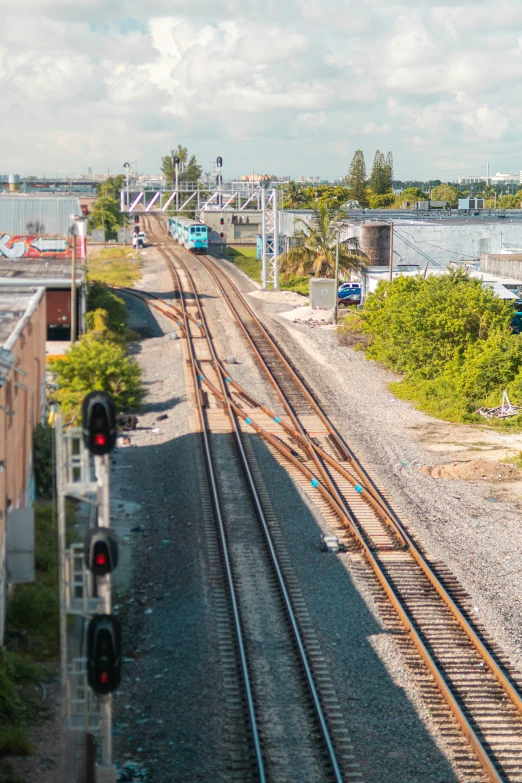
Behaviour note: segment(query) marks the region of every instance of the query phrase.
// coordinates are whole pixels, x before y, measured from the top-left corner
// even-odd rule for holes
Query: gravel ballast
[[[152,317],[145,306],[128,297],[133,319],[130,326],[148,337],[135,346],[138,357],[151,395],[138,425],[149,428],[132,435],[132,448],[116,452],[114,504],[126,503],[131,568],[120,585],[129,645],[122,692],[117,699],[117,754],[120,762],[141,762],[150,769],[150,780],[226,780],[225,727],[220,709],[222,673],[216,653],[216,632],[206,574],[205,541],[198,499],[198,455],[189,421],[192,411],[184,381],[181,341],[170,339],[171,321]],[[466,446],[473,449],[467,428],[454,427],[453,446],[444,426],[392,397],[385,385],[393,376],[365,359],[361,354],[339,345],[332,328],[293,323],[280,316],[303,298],[267,295],[228,263],[221,262],[243,289],[258,294],[248,298],[324,403],[347,440],[390,491],[393,505],[433,556],[444,561],[457,574],[475,602],[479,616],[512,657],[520,652],[520,632],[514,643],[502,614],[492,612],[487,602],[503,580],[493,579],[495,566],[482,567],[486,550],[500,564],[503,551],[517,569],[513,545],[522,551],[520,536],[512,536],[517,511],[504,485],[439,479],[421,474],[420,467],[455,462],[459,434],[466,432]],[[350,732],[366,783],[427,783],[456,783],[459,778],[448,760],[450,753],[438,731],[369,592],[356,574],[349,571],[348,556],[321,554],[318,545],[321,531],[327,531],[326,523],[256,435],[250,441],[280,520],[280,526]],[[188,262],[205,289],[204,309],[231,374],[253,396],[274,408],[275,395],[254,362],[244,340],[209,277],[192,256]],[[146,253],[144,278],[137,287],[157,293],[172,291],[171,279],[158,252],[152,248]],[[511,623],[518,622],[513,600],[504,602],[496,596]],[[479,429],[475,441],[486,439]],[[444,431],[442,447],[437,438]]]
[[[361,352],[340,345],[336,334],[329,329],[288,322],[281,314],[285,306],[249,295],[249,302],[262,318],[315,391],[347,441],[388,489],[395,509],[423,544],[431,558],[444,562],[453,571],[472,598],[477,616],[518,669],[522,670],[522,532],[520,524],[521,481],[507,484],[477,476],[477,480],[444,480],[423,474],[422,468],[434,468],[445,462],[454,464],[456,453],[462,459],[482,458],[521,450],[522,436],[490,430],[487,426],[456,425],[436,420],[417,410],[409,403],[396,399],[386,386],[397,377],[371,361],[366,360]],[[245,293],[258,287],[229,263],[220,262]]]

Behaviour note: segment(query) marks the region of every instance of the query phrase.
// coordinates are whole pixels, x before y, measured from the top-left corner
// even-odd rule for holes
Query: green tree
[[[306,192],[307,188],[304,186],[299,184],[294,181],[290,181],[286,186],[285,184],[283,191],[284,195],[283,208],[290,209],[294,209],[308,205],[309,201]]]
[[[88,230],[97,229],[104,229],[107,238],[115,238],[119,227],[123,225],[124,217],[120,210],[120,204],[119,195],[124,186],[125,179],[123,175],[117,175],[108,177],[97,185],[97,190],[98,198],[94,203],[89,216],[88,223]]]
[[[283,274],[290,275],[324,277],[333,277],[335,268],[335,258],[338,229],[337,222],[340,216],[340,212],[323,206],[317,206],[310,224],[303,220],[298,221],[301,227],[296,234],[302,243],[298,246],[291,249],[280,257],[280,269]],[[340,244],[339,269],[345,273],[364,268],[368,261],[367,255],[359,249],[358,240],[354,237]]]
[[[115,238],[117,235],[117,230],[123,223],[123,216],[119,207],[119,201],[110,197],[104,196],[100,196],[94,203],[88,221],[88,230],[97,229],[104,229],[107,238]]]
[[[366,166],[363,152],[359,149],[354,154],[346,181],[349,191],[350,198],[357,201],[362,209],[368,205]]]
[[[119,202],[119,195],[125,186],[125,178],[123,174],[120,174],[115,176],[109,176],[96,186],[97,193],[99,197],[110,198]]]
[[[189,183],[195,183],[199,181],[202,172],[202,168],[198,163],[195,155],[189,155],[188,149],[182,145],[178,145],[176,149],[171,150],[170,155],[163,156],[161,160],[161,170],[165,177],[168,185],[175,188],[175,167],[174,158],[178,157],[180,161],[178,171],[179,172],[178,181],[180,184]]]
[[[399,207],[403,204],[407,203],[412,207],[418,200],[427,200],[428,198],[427,194],[418,187],[408,187],[401,192],[395,199],[394,206]]]
[[[371,209],[375,209],[390,208],[395,202],[396,198],[393,192],[380,195],[375,195],[372,193],[369,198],[369,205]]]
[[[459,270],[440,276],[430,276],[425,280],[420,276],[411,277],[401,276],[390,282],[380,282],[375,292],[367,298],[362,315],[364,330],[373,338],[367,354],[399,372],[406,373],[407,377],[431,379],[443,373],[451,361],[460,367],[468,347],[479,340],[486,340],[492,331],[499,330],[509,334],[513,306],[501,300],[491,291],[484,288],[480,280],[470,279],[468,275]]]
[[[82,401],[86,394],[93,391],[105,391],[113,395],[118,410],[131,410],[139,407],[144,397],[144,389],[141,383],[141,369],[133,359],[128,356],[124,346],[108,340],[98,339],[93,334],[87,334],[79,341],[73,344],[63,359],[56,359],[49,364],[49,368],[56,376],[58,388],[54,395],[62,410],[67,421],[76,421],[79,415]]]
[[[393,171],[393,157],[391,152],[388,152],[386,159],[383,153],[377,150],[375,156],[369,183],[372,193],[376,196],[388,194],[392,191]]]
[[[438,201],[446,201],[450,207],[457,207],[458,205],[459,194],[457,190],[448,184],[442,184],[432,189],[431,196],[431,200]]]

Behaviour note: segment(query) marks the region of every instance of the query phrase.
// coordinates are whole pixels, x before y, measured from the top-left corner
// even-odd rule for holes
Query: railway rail
[[[227,583],[254,757],[256,780],[304,779],[310,782],[360,780],[361,776],[336,698],[298,587],[278,533],[277,521],[251,451],[245,444],[233,394],[250,403],[248,395],[232,388],[218,359],[195,284],[187,267],[169,248],[160,248],[169,266],[179,297],[177,306],[145,295],[146,300],[176,322],[184,333],[193,381],[209,486]],[[277,674],[266,673],[271,644]],[[282,723],[290,723],[289,729],[282,728]],[[259,640],[259,627],[265,631]],[[209,397],[204,387],[213,392]]]
[[[213,356],[213,366],[219,377],[219,383],[204,370],[198,380],[216,400],[228,399],[228,404],[243,430],[257,432],[305,484],[312,493],[328,506],[348,532],[371,568],[384,594],[440,692],[480,766],[472,764],[461,773],[469,780],[485,780],[506,783],[522,782],[522,692],[518,676],[476,621],[462,597],[459,585],[431,564],[421,548],[395,513],[383,493],[324,412],[298,371],[258,318],[237,286],[213,258],[204,256],[193,262],[203,265],[226,303],[277,397],[277,409],[271,409],[255,400],[233,380],[217,356]],[[161,250],[177,257],[179,264],[186,264],[180,257],[191,258],[183,251],[164,250],[168,240],[161,228],[155,232]]]

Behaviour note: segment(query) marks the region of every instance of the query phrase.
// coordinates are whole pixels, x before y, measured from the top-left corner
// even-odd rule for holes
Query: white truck
[[[139,249],[145,247],[147,243],[145,232],[141,231],[134,234],[132,238],[132,243],[133,247]]]

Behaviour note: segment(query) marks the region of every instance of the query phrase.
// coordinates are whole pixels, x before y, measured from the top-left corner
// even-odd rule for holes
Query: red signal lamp
[[[100,527],[89,529],[85,542],[85,560],[87,568],[97,577],[102,577],[111,573],[117,565],[118,561],[118,548],[117,539],[114,531],[108,528]]]
[[[96,433],[94,436],[94,444],[101,447],[106,445],[108,441],[108,439],[104,434],[100,433]]]

